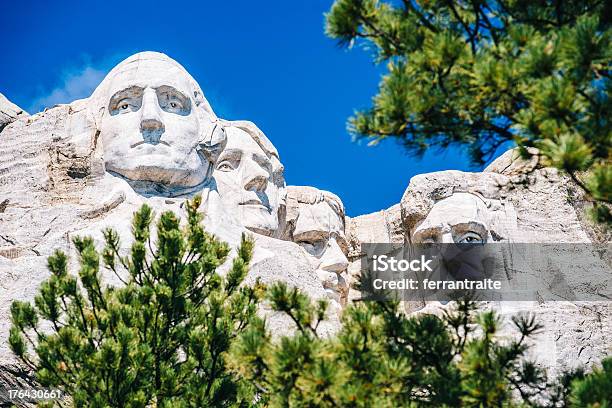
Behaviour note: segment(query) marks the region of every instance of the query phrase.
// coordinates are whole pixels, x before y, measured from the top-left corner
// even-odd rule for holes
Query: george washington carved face
[[[154,182],[171,186],[188,187],[202,183],[207,176],[208,162],[200,153],[198,146],[206,132],[210,129],[215,118],[195,81],[178,63],[161,53],[143,52],[128,58],[113,69],[94,93],[94,99],[102,113],[98,125],[106,170],[132,180]]]

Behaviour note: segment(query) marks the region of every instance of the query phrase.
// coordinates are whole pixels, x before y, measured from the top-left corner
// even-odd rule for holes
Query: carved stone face
[[[293,234],[293,240],[304,248],[306,252],[314,258],[317,275],[322,282],[325,288],[335,293],[330,293],[332,298],[338,298],[339,292],[343,290],[343,282],[338,281],[342,279],[339,275],[346,271],[349,264],[346,255],[348,247],[344,230],[344,222],[325,200],[312,204],[299,203],[299,216],[298,216]]]
[[[199,90],[189,75],[177,63],[161,54],[153,53],[143,53],[129,58],[114,69],[104,81],[107,85],[104,96],[106,105],[99,126],[106,170],[117,173],[131,180],[148,181],[170,185],[187,187],[197,185],[205,179],[208,162],[199,155],[197,147],[203,133],[203,127],[209,125],[197,111],[196,100]]]
[[[436,203],[427,216],[414,230],[412,234],[413,242],[424,243],[484,243],[490,240],[489,225],[489,210],[481,198],[473,194],[467,193],[457,193]]]
[[[278,229],[279,224],[278,215],[281,198],[282,178],[282,169],[276,158],[265,152],[249,133],[243,129],[231,126],[226,128],[227,140],[226,145],[216,161],[212,175],[223,206],[239,220],[241,224],[250,230],[265,235],[270,235]]]

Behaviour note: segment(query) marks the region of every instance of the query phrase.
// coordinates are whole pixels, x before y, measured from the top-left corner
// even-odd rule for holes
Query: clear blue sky
[[[386,208],[398,202],[413,175],[427,172],[450,169],[471,170],[465,155],[456,150],[429,153],[421,160],[408,156],[392,141],[373,148],[352,142],[346,130],[346,121],[355,109],[367,107],[376,91],[383,68],[375,66],[367,51],[359,48],[348,51],[338,48],[334,41],[324,35],[324,14],[333,1],[307,0],[157,2],[121,1],[88,2],[76,1],[3,1],[0,10],[0,37],[3,41],[0,56],[0,92],[23,108],[35,112],[46,106],[88,96],[107,71],[124,58],[136,52],[148,50],[163,52],[180,62],[198,81],[216,113],[225,119],[254,121],[277,147],[285,167],[287,184],[310,185],[337,193],[342,199],[349,215],[354,216]]]

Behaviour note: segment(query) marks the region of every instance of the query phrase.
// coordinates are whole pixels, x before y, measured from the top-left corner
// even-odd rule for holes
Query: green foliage
[[[601,408],[612,407],[612,357],[602,360],[602,369],[596,369],[590,374],[576,380],[572,383],[570,399],[572,406],[588,408]]]
[[[398,302],[363,302],[348,306],[343,313],[342,326],[336,335],[322,338],[317,330],[327,311],[327,301],[312,302],[304,293],[277,282],[264,293],[270,308],[292,320],[296,329],[291,335],[274,339],[255,312],[265,290],[258,282],[253,288],[243,286],[254,244],[244,236],[231,267],[223,277],[215,271],[227,258],[230,248],[202,230],[199,197],[187,203],[187,222],[184,226],[171,211],[160,215],[155,235],[149,228],[155,216],[146,204],[133,216],[133,241],[129,256],[121,256],[119,236],[112,229],[104,232],[106,245],[100,254],[91,238],[75,238],[73,242],[79,255],[78,278],[68,273],[69,258],[58,250],[47,262],[52,276],[41,286],[33,304],[17,301],[11,306],[12,324],[8,338],[12,352],[34,371],[41,386],[62,388],[78,407],[211,407],[215,406],[326,407],[486,407],[542,406],[609,407],[612,381],[612,358],[603,361],[603,368],[587,375],[579,371],[563,375],[557,383],[549,384],[543,371],[525,358],[528,339],[541,329],[532,316],[517,316],[511,320],[518,334],[514,339],[499,336],[502,319],[493,311],[476,314],[474,301],[459,301],[440,316],[429,314],[405,315]],[[119,287],[103,285],[101,278],[102,266],[124,283]]]
[[[543,392],[547,385],[545,376],[534,364],[525,360],[526,341],[541,328],[531,316],[521,316],[512,320],[519,334],[518,340],[504,340],[498,337],[501,319],[492,311],[475,316],[475,303],[470,301],[459,302],[442,317],[429,314],[407,316],[400,311],[399,303],[365,302],[348,306],[343,315],[343,325],[336,337],[320,338],[316,332],[321,310],[301,294],[277,283],[268,294],[273,309],[286,313],[297,325],[296,334],[273,341],[262,323],[251,326],[232,347],[230,363],[234,370],[253,384],[260,406],[283,407],[428,407],[481,407],[516,406],[511,392],[516,391],[524,404],[535,404],[535,398]]]
[[[612,130],[610,120],[612,113],[610,69],[612,52],[610,19],[612,8],[609,2],[594,0],[551,1],[505,0],[490,1],[404,0],[400,2],[373,0],[336,0],[326,18],[326,33],[345,47],[361,43],[373,51],[375,62],[387,62],[388,73],[383,77],[371,108],[358,112],[349,121],[349,129],[356,138],[368,138],[372,145],[389,138],[397,140],[410,152],[420,154],[432,147],[444,148],[454,145],[466,146],[475,164],[483,164],[505,143],[514,142],[520,147],[539,147],[545,162],[568,172],[596,204],[594,211],[599,220],[610,220],[610,186]]]
[[[162,213],[157,224],[155,250],[152,250],[150,226],[155,216],[146,204],[134,215],[132,230],[134,239],[129,257],[121,256],[119,236],[114,230],[104,230],[105,246],[101,253],[95,249],[93,238],[75,238],[73,242],[79,255],[78,279],[68,273],[68,257],[58,250],[47,262],[52,275],[41,287],[33,305],[16,301],[11,307],[12,319],[9,342],[14,353],[36,373],[37,380],[44,386],[61,388],[71,396],[76,406],[99,407],[183,407],[228,406],[240,402],[243,385],[226,370],[226,353],[236,336],[250,329],[261,292],[259,284],[252,288],[241,286],[251,258],[253,242],[244,236],[230,270],[223,278],[215,271],[229,255],[229,247],[204,231],[201,225],[200,196],[187,203],[187,224],[182,227],[176,215],[171,212]],[[104,267],[124,284],[120,287],[103,285],[101,278],[101,260]]]

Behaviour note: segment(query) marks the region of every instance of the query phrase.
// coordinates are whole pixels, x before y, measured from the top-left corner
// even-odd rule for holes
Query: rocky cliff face
[[[162,54],[146,52],[131,56],[111,71],[91,97],[29,116],[0,96],[0,186],[0,384],[20,380],[7,341],[10,324],[9,307],[14,300],[32,300],[41,282],[47,278],[46,259],[57,248],[71,255],[71,271],[77,270],[71,240],[76,235],[90,235],[101,245],[103,228],[112,227],[121,234],[124,251],[129,248],[130,223],[133,212],[146,202],[159,214],[167,209],[182,215],[183,200],[202,193],[206,228],[235,248],[243,231],[256,238],[256,251],[248,283],[259,277],[265,282],[282,280],[305,291],[312,299],[329,298],[333,307],[321,332],[332,333],[338,328],[341,308],[360,294],[349,286],[359,275],[362,243],[412,243],[423,239],[419,229],[426,221],[434,225],[453,224],[453,218],[463,211],[485,227],[480,238],[495,241],[522,242],[591,242],[594,238],[610,242],[589,230],[582,216],[583,199],[569,181],[553,169],[539,168],[536,163],[516,159],[514,151],[508,151],[481,173],[446,171],[414,176],[399,203],[384,211],[345,219],[341,198],[309,186],[286,187],[280,156],[267,136],[251,122],[218,119],[196,81],[176,62]],[[525,311],[537,313],[547,328],[535,344],[534,355],[546,366],[554,370],[574,364],[592,364],[611,351],[608,346],[612,333],[612,313],[607,303],[541,302],[484,304],[508,316]],[[278,335],[293,331],[292,323],[276,315],[270,315],[271,330]],[[441,304],[406,305],[407,312],[440,312]],[[109,284],[118,284],[111,273],[104,276]]]
[[[71,241],[74,236],[93,236],[100,248],[103,244],[102,230],[111,226],[121,234],[124,252],[129,250],[132,214],[145,202],[152,207],[157,215],[169,209],[184,216],[181,205],[192,193],[182,197],[144,196],[134,191],[127,181],[104,172],[103,164],[95,154],[93,145],[88,141],[95,139],[96,130],[85,114],[83,101],[58,107],[14,123],[2,132],[2,142],[0,146],[0,199],[2,206],[0,213],[0,361],[12,359],[7,343],[10,320],[10,305],[15,299],[32,300],[40,284],[49,276],[46,267],[46,259],[57,248],[71,255],[72,271],[78,270]],[[252,233],[236,220],[214,208],[222,205],[216,197],[210,197],[207,206],[211,213],[206,222],[208,229],[235,248],[243,232],[250,233],[256,240],[256,250],[248,282],[259,278],[267,284],[280,279],[298,287],[313,298],[326,298],[325,289],[317,277],[313,263],[307,254],[295,243]],[[270,324],[280,334],[291,330],[290,322],[277,319]],[[321,329],[330,333],[338,323],[337,316],[331,315],[329,326]],[[111,272],[103,276],[111,284],[119,284]]]
[[[18,369],[7,342],[10,325],[10,305],[16,299],[32,301],[40,285],[49,276],[45,260],[57,248],[71,255],[71,271],[77,270],[75,253],[71,243],[71,237],[89,235],[101,246],[103,228],[112,227],[120,233],[123,250],[127,253],[130,243],[132,214],[146,202],[158,215],[167,209],[184,216],[183,202],[196,194],[203,195],[207,229],[236,249],[242,233],[251,234],[256,241],[256,248],[247,284],[258,278],[267,283],[282,280],[299,288],[314,299],[330,298],[316,271],[321,268],[321,261],[290,240],[282,240],[286,193],[282,166],[275,148],[261,131],[251,122],[221,120],[214,115],[197,84],[180,65],[162,54],[142,53],[128,59],[109,75],[92,97],[52,108],[32,116],[18,115],[0,134],[0,372],[0,384],[19,380]],[[262,307],[261,313],[269,316],[270,329],[278,336],[293,331],[293,322]],[[330,334],[339,328],[338,314],[340,306],[338,297],[326,323],[320,326],[321,333]],[[327,209],[316,200],[304,205],[304,211],[315,215]],[[303,216],[310,229],[322,228],[315,218]],[[112,273],[103,273],[103,279],[110,284],[120,284]],[[153,90],[161,87],[165,93],[157,95]],[[131,79],[144,86],[137,90]],[[343,228],[343,216],[335,215]],[[229,265],[221,267],[222,274]]]
[[[19,107],[8,100],[4,95],[0,93],[0,132],[8,125],[18,119],[28,116],[28,113]]]
[[[530,160],[520,159],[516,151],[510,150],[501,156],[481,173],[470,173],[455,171],[444,171],[419,175],[412,178],[399,204],[379,212],[349,219],[347,234],[352,242],[348,282],[354,284],[360,275],[361,259],[365,254],[359,252],[359,242],[420,243],[418,232],[420,226],[433,220],[433,224],[453,224],[453,218],[466,206],[472,205],[466,197],[474,196],[477,202],[484,201],[486,209],[474,212],[473,221],[483,220],[487,227],[490,242],[530,243],[536,248],[539,243],[574,243],[609,242],[604,236],[595,234],[583,214],[585,202],[578,189],[570,180],[553,169],[539,167],[536,156]],[[521,313],[535,313],[544,327],[532,347],[532,357],[546,367],[552,375],[567,367],[590,366],[612,351],[612,346],[608,340],[612,334],[612,309],[607,301],[596,302],[546,301],[535,301],[528,302],[486,302],[481,305],[482,309],[493,308],[509,321],[511,316]],[[609,293],[612,274],[609,258],[604,260],[604,275],[589,277],[590,270],[575,270],[575,274],[585,281],[599,279]],[[446,306],[438,302],[410,303],[405,305],[407,312],[441,313]],[[358,298],[360,293],[352,289],[349,298]],[[505,329],[506,336],[512,332],[509,324]],[[444,207],[444,203],[454,199],[453,205]]]

